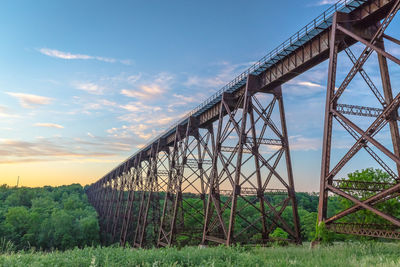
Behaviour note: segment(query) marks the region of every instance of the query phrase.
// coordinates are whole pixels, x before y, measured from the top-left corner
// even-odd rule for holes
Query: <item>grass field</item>
[[[400,266],[400,243],[387,243],[368,242],[364,243],[342,243],[329,246],[310,249],[309,244],[301,246],[275,247],[233,247],[229,248],[224,246],[207,248],[189,247],[178,249],[174,248],[141,250],[133,249],[125,249],[114,247],[76,249],[63,252],[31,252],[8,253],[0,255],[0,266],[338,266],[342,267],[357,266]]]

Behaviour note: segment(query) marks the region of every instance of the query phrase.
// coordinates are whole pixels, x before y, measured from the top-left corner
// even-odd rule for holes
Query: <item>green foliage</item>
[[[151,249],[146,250],[138,249],[125,249],[117,247],[88,247],[81,249],[68,250],[64,252],[55,251],[50,253],[25,251],[0,255],[0,266],[97,266],[279,266],[325,266],[330,267],[357,266],[399,266],[400,262],[398,254],[400,247],[399,243],[359,243],[355,242],[337,244],[328,247],[322,246],[311,250],[308,244],[301,246],[275,247],[258,247],[246,248],[238,246],[230,247],[225,246],[202,248],[195,247]]]
[[[315,234],[315,239],[313,239],[321,242],[321,244],[328,245],[332,244],[334,236],[332,232],[327,229],[325,223],[323,222],[317,222]]]
[[[282,246],[286,246],[289,244],[287,240],[289,236],[289,234],[282,229],[278,227],[270,234],[270,238],[275,239],[274,245]]]
[[[270,234],[271,237],[276,238],[283,239],[287,239],[289,236],[287,232],[286,232],[282,229],[278,227],[274,230],[274,232]]]
[[[363,170],[348,174],[348,179],[345,179],[350,182],[354,182],[352,187],[365,187],[366,185],[358,183],[359,182],[391,183],[395,182],[387,173],[382,171],[378,169],[369,168]],[[375,224],[381,224],[387,223],[386,221],[372,212],[364,209],[362,209],[357,212],[350,215],[343,219],[343,221],[349,222],[366,224],[370,223]],[[393,198],[377,204],[374,206],[379,210],[387,214],[389,214],[395,217],[400,217],[400,203],[398,198]],[[344,191],[350,194],[360,200],[364,200],[370,197],[376,193],[372,191],[366,190],[348,190],[344,189]],[[342,198],[341,201],[342,208],[345,209],[349,208],[355,204],[347,199]]]
[[[97,214],[88,202],[82,186],[74,184],[69,186],[34,188],[12,188],[4,185],[0,187],[0,201],[5,204],[0,206],[0,242],[1,250],[6,251],[11,248],[20,250],[32,248],[48,250],[53,249],[59,249],[63,250],[75,247],[82,247],[94,244],[99,244],[99,227],[97,218]]]

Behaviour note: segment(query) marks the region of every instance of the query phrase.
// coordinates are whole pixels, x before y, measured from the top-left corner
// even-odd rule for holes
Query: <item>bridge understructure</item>
[[[398,201],[400,186],[399,182],[400,166],[400,142],[398,120],[398,109],[400,102],[400,93],[393,96],[388,65],[388,59],[392,62],[394,67],[400,65],[400,60],[385,50],[385,41],[391,41],[400,46],[400,41],[386,34],[385,31],[400,8],[400,2],[396,1],[390,8],[385,17],[366,31],[364,25],[357,21],[353,21],[349,14],[339,13],[334,14],[330,38],[329,63],[323,143],[323,148],[320,190],[319,221],[323,221],[329,229],[340,233],[400,239],[400,218],[396,218],[394,214],[385,204],[391,201]],[[343,179],[335,179],[338,173],[362,150],[371,156],[390,177],[384,182],[380,181],[347,181]],[[336,128],[342,128],[354,139],[354,143],[331,169],[332,142]],[[357,73],[362,79],[362,83],[357,83],[358,91],[369,93],[363,97],[362,102],[368,97],[375,101],[379,108],[355,105],[357,100],[353,99],[351,105],[339,103],[354,82]],[[328,193],[339,196],[351,203],[348,208],[328,218]],[[351,63],[350,71],[347,72],[342,83],[337,83],[337,70],[341,63],[337,60],[340,48],[344,50]],[[373,53],[377,54],[381,86],[376,85],[367,73],[367,61],[371,58]],[[355,40],[363,46],[361,54],[356,56],[347,44],[349,39]],[[371,214],[375,217],[374,222],[355,223],[367,214]],[[358,117],[357,121],[344,115],[350,115]]]
[[[400,219],[385,209],[385,201],[399,201],[400,146],[398,108],[400,104],[400,94],[393,96],[390,79],[389,66],[399,66],[400,60],[384,49],[386,41],[400,46],[400,41],[384,33],[400,8],[400,0],[341,0],[202,104],[87,189],[88,200],[98,211],[103,244],[118,243],[135,247],[166,246],[192,244],[265,244],[276,239],[271,234],[278,228],[286,232],[287,240],[301,244],[300,225],[296,200],[288,134],[281,85],[323,61],[329,60],[321,174],[318,220],[325,223],[328,229],[340,233],[400,239]],[[357,181],[336,178],[360,151],[364,151],[375,160],[389,176],[387,182]],[[344,131],[356,141],[332,169],[331,164],[337,157],[334,153],[336,136],[342,137]],[[348,208],[336,214],[329,211],[328,195],[335,195],[348,202]],[[367,60],[376,56],[382,85],[377,87],[376,78],[368,75]],[[355,89],[361,91],[367,89],[371,95],[364,94],[360,103],[353,97],[346,97],[346,93]],[[374,223],[360,223],[358,219],[368,212],[377,217]],[[341,84],[337,83],[337,71],[350,68]],[[363,106],[368,98],[376,99],[378,107]],[[353,53],[354,43],[365,48]],[[341,64],[342,56],[348,57],[347,62]]]

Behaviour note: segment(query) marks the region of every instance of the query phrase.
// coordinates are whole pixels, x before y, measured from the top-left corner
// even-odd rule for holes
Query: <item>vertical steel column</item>
[[[111,235],[111,243],[115,243],[115,238],[120,227],[120,220],[119,220],[122,208],[123,207],[120,207],[124,205],[124,201],[125,189],[129,175],[128,176],[129,170],[128,163],[127,161],[124,165],[123,172],[120,177],[121,180],[117,199],[116,207],[115,211],[113,215],[113,221]]]
[[[138,179],[139,175],[138,174],[139,172],[138,167],[140,160],[141,153],[132,161],[134,161],[132,169],[132,178],[129,180],[128,185],[128,197],[126,206],[123,219],[120,240],[120,244],[121,246],[125,246],[127,238],[131,234],[133,227],[131,223],[133,218],[132,217],[135,202],[135,191],[138,185],[139,180]]]
[[[219,237],[222,236],[226,236],[226,229],[223,227],[225,226],[220,215],[221,206],[220,199],[219,187],[218,178],[218,155],[221,150],[221,135],[223,122],[223,118],[226,112],[224,106],[224,102],[231,96],[228,94],[223,92],[219,111],[219,116],[218,121],[217,132],[216,136],[212,138],[213,144],[212,167],[210,178],[209,192],[208,194],[207,203],[204,226],[203,231],[202,244],[204,245],[211,241],[222,243],[224,243],[223,239]],[[216,238],[211,235],[211,227],[214,222],[219,225],[217,231],[222,234]],[[218,222],[212,219],[215,211],[217,212]]]
[[[382,54],[378,53],[378,59],[380,71],[383,90],[384,95],[386,103],[391,103],[393,100],[393,96],[390,77],[387,60]],[[400,158],[400,144],[399,129],[397,121],[398,115],[398,111],[394,110],[390,117],[388,118],[390,129],[391,137],[393,145],[393,150],[395,155]],[[383,38],[381,38],[377,43],[378,47],[385,51],[385,48]],[[396,163],[397,169],[397,175],[400,176],[400,165]]]
[[[100,222],[101,241],[104,245],[107,241],[107,230],[106,232],[107,226],[107,212],[110,204],[111,204],[112,184],[112,180],[110,176],[107,176],[103,184],[103,204],[101,209]]]
[[[243,147],[246,142],[247,135],[246,134],[246,124],[249,111],[249,101],[251,97],[251,88],[256,82],[257,77],[252,75],[247,76],[246,88],[244,94],[243,104],[242,111],[242,116],[240,130],[238,130],[239,139],[238,144],[238,148],[236,168],[235,173],[233,186],[231,210],[230,215],[229,222],[229,226],[226,239],[226,244],[229,245],[232,243],[232,239],[236,214],[237,202],[238,195],[240,194],[241,188],[240,184],[243,151]],[[235,126],[238,127],[239,123]]]
[[[339,41],[337,39],[337,35],[336,28],[338,17],[338,13],[335,13],[333,18],[332,27],[330,35],[330,42],[329,46],[330,50],[329,55],[328,83],[327,88],[325,109],[324,132],[323,136],[322,157],[321,170],[320,187],[320,191],[318,213],[318,217],[319,221],[325,220],[327,213],[327,203],[328,193],[325,189],[325,183],[331,183],[331,180],[328,181],[328,176],[330,169],[331,138],[332,136],[332,114],[331,110],[336,106],[332,103],[332,99],[335,91],[335,86],[337,63],[337,58]]]
[[[275,96],[277,97],[279,106],[282,134],[282,139],[285,155],[286,164],[289,187],[288,193],[291,200],[292,206],[292,210],[294,227],[295,239],[296,243],[301,243],[300,228],[300,221],[298,213],[297,202],[295,191],[293,175],[289,145],[288,135],[286,123],[286,119],[283,100],[282,91],[281,87],[275,88]]]
[[[149,161],[148,165],[143,168],[144,161],[141,162],[142,167],[140,184],[141,186],[141,195],[138,214],[136,227],[134,237],[133,245],[136,247],[142,247],[143,243],[142,234],[145,231],[147,218],[145,216],[147,204],[147,197],[149,193],[148,190],[148,182],[150,174],[150,170],[149,167],[150,163]],[[143,175],[145,170],[145,175],[146,179],[144,179]]]
[[[111,242],[111,229],[113,218],[112,218],[116,208],[116,201],[118,188],[120,183],[119,180],[120,176],[117,176],[117,173],[112,180],[113,181],[112,192],[110,202],[107,210],[106,221],[106,229],[105,227],[107,237],[106,238],[107,242]]]

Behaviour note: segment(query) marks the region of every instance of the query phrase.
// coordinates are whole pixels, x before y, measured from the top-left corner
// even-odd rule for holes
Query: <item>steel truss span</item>
[[[291,242],[301,243],[299,222],[282,92],[281,85],[329,58],[328,76],[318,217],[330,229],[339,233],[399,239],[400,218],[396,218],[381,209],[385,202],[399,197],[400,143],[398,124],[398,108],[400,104],[400,95],[393,96],[387,59],[395,65],[400,65],[400,60],[385,50],[385,40],[400,46],[400,41],[385,32],[400,8],[400,0],[341,0],[184,117],[136,153],[123,162],[87,189],[88,198],[99,214],[103,244],[119,243],[136,247],[167,246],[178,244],[212,244],[257,243],[264,244],[274,239],[269,235],[278,227],[287,233]],[[391,181],[383,183],[348,181],[337,177],[343,169],[359,151],[365,151],[391,176]],[[379,106],[367,107],[354,101],[339,104],[354,81],[358,74]],[[356,142],[343,157],[331,168],[332,143],[340,126]],[[338,195],[351,203],[349,208],[329,217],[328,194]],[[382,82],[382,86],[377,86],[367,73],[366,63],[373,55],[377,55]],[[343,82],[337,83],[337,69],[341,67],[339,54],[348,57],[351,67]],[[378,218],[379,224],[359,224],[351,220],[360,212],[370,212]],[[350,49],[356,42],[366,47],[361,53],[355,53]],[[387,134],[391,142],[390,147],[375,135]],[[270,201],[270,195],[280,195],[281,202],[274,206]],[[362,129],[367,122],[370,127]]]

